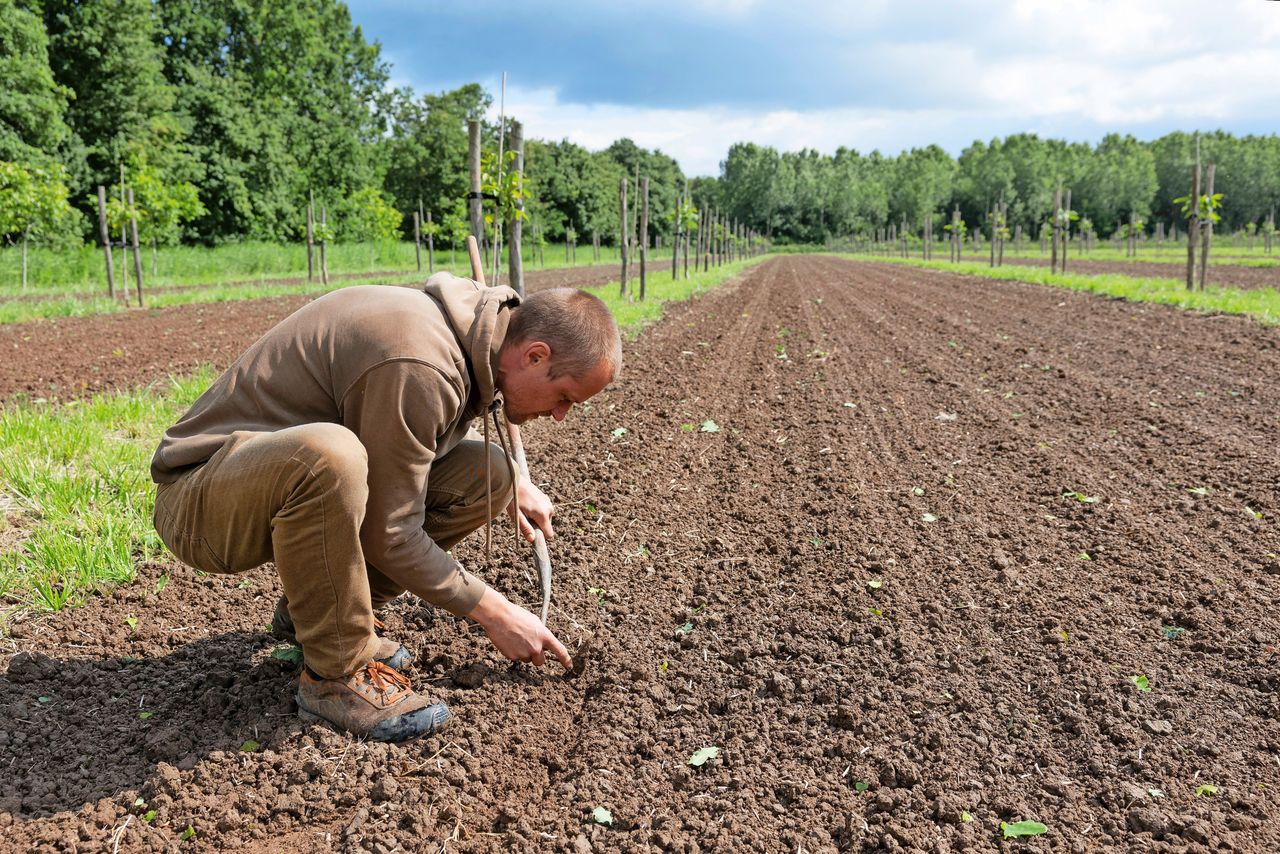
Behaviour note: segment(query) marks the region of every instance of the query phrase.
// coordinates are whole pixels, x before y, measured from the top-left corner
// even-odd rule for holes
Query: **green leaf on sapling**
[[[715,746],[707,746],[699,749],[691,756],[687,763],[689,766],[699,767],[705,764],[708,760],[716,758],[720,755],[720,748]]]
[[[593,812],[592,816],[594,821],[598,824],[605,825],[613,825],[613,817],[610,811],[603,807],[596,807]]]
[[[1037,821],[1022,821],[1011,823],[1001,821],[1001,829],[1004,839],[1042,835],[1048,831],[1047,826]]]
[[[720,426],[713,420],[709,419],[703,421],[700,427],[700,432],[709,433],[715,433],[721,430]]]

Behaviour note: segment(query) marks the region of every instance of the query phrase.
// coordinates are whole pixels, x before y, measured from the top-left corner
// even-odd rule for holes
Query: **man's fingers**
[[[529,520],[522,511],[518,519],[518,522],[521,534],[527,541],[532,542],[534,538],[534,528]]]
[[[572,659],[567,650],[554,636],[548,633],[545,649],[549,650],[560,663],[564,666],[566,670],[572,669],[573,664]]]
[[[531,663],[538,666],[543,666],[545,663],[545,659],[542,649],[534,652],[531,658]]]

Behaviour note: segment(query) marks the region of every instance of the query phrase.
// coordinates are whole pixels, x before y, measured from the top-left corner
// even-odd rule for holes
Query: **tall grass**
[[[150,523],[155,493],[149,475],[149,460],[160,435],[185,410],[214,378],[208,369],[174,380],[162,391],[143,389],[123,394],[108,394],[55,406],[27,402],[0,411],[0,492],[8,498],[8,518],[0,514],[0,525],[16,525],[17,548],[0,552],[0,598],[7,606],[54,610],[78,603],[91,593],[133,579],[135,560],[158,556],[163,548]]]
[[[143,278],[145,287],[163,287],[261,282],[270,279],[306,277],[308,271],[306,245],[250,242],[212,247],[185,246],[161,247],[153,254],[149,247],[143,250]],[[87,245],[66,251],[33,246],[29,252],[28,289],[21,289],[21,250],[17,247],[0,248],[0,296],[22,295],[50,297],[72,293],[107,293],[107,282],[102,248]],[[412,242],[385,241],[353,244],[337,244],[327,247],[328,268],[331,275],[418,271]],[[455,251],[437,242],[435,251],[429,259],[425,244],[422,250],[422,273],[433,268],[466,269],[467,260],[465,245],[459,244]],[[115,248],[113,258],[117,288],[122,288],[126,275],[131,287],[135,279],[131,256]],[[546,246],[542,254],[548,267],[568,266],[564,244]],[[594,264],[590,244],[577,246],[575,267]],[[600,264],[620,261],[616,247],[602,247]],[[526,268],[537,269],[532,247],[525,245],[524,254]],[[317,249],[315,260],[317,275],[319,261]]]
[[[210,368],[171,380],[164,387],[104,395],[54,406],[22,399],[0,411],[0,512],[7,504],[17,530],[5,532],[5,513],[0,518],[0,544],[0,601],[7,609],[57,610],[76,605],[94,593],[133,580],[137,562],[159,556],[164,550],[151,524],[155,492],[149,476],[149,460],[160,437],[215,378]],[[645,302],[637,301],[638,279],[631,282],[632,297],[620,296],[617,281],[592,289],[611,306],[625,334],[633,338],[645,326],[660,317],[665,303],[689,298],[713,287],[761,259],[752,259],[673,281],[668,271],[648,277]]]

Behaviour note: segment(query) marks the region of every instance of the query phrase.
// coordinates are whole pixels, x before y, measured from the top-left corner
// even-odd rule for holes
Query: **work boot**
[[[442,703],[433,703],[426,697],[412,691],[407,677],[380,662],[373,661],[351,675],[337,679],[320,679],[304,668],[295,698],[300,719],[311,722],[324,721],[337,728],[371,740],[397,742],[436,732],[450,719],[449,709]]]
[[[375,653],[374,659],[403,673],[413,661],[413,656],[403,645],[382,637],[386,627],[375,615],[374,622],[375,632],[378,636],[378,647]],[[292,619],[288,611],[286,598],[282,596],[277,603],[271,625],[271,634],[278,639],[297,645],[296,630]]]

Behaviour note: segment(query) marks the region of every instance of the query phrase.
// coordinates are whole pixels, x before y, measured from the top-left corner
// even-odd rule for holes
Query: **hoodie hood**
[[[439,304],[447,321],[461,344],[475,380],[480,406],[487,409],[495,397],[495,380],[498,352],[506,336],[510,315],[509,309],[519,304],[520,296],[508,286],[487,287],[472,280],[459,277],[447,272],[440,272],[430,277],[424,287],[424,292]]]

